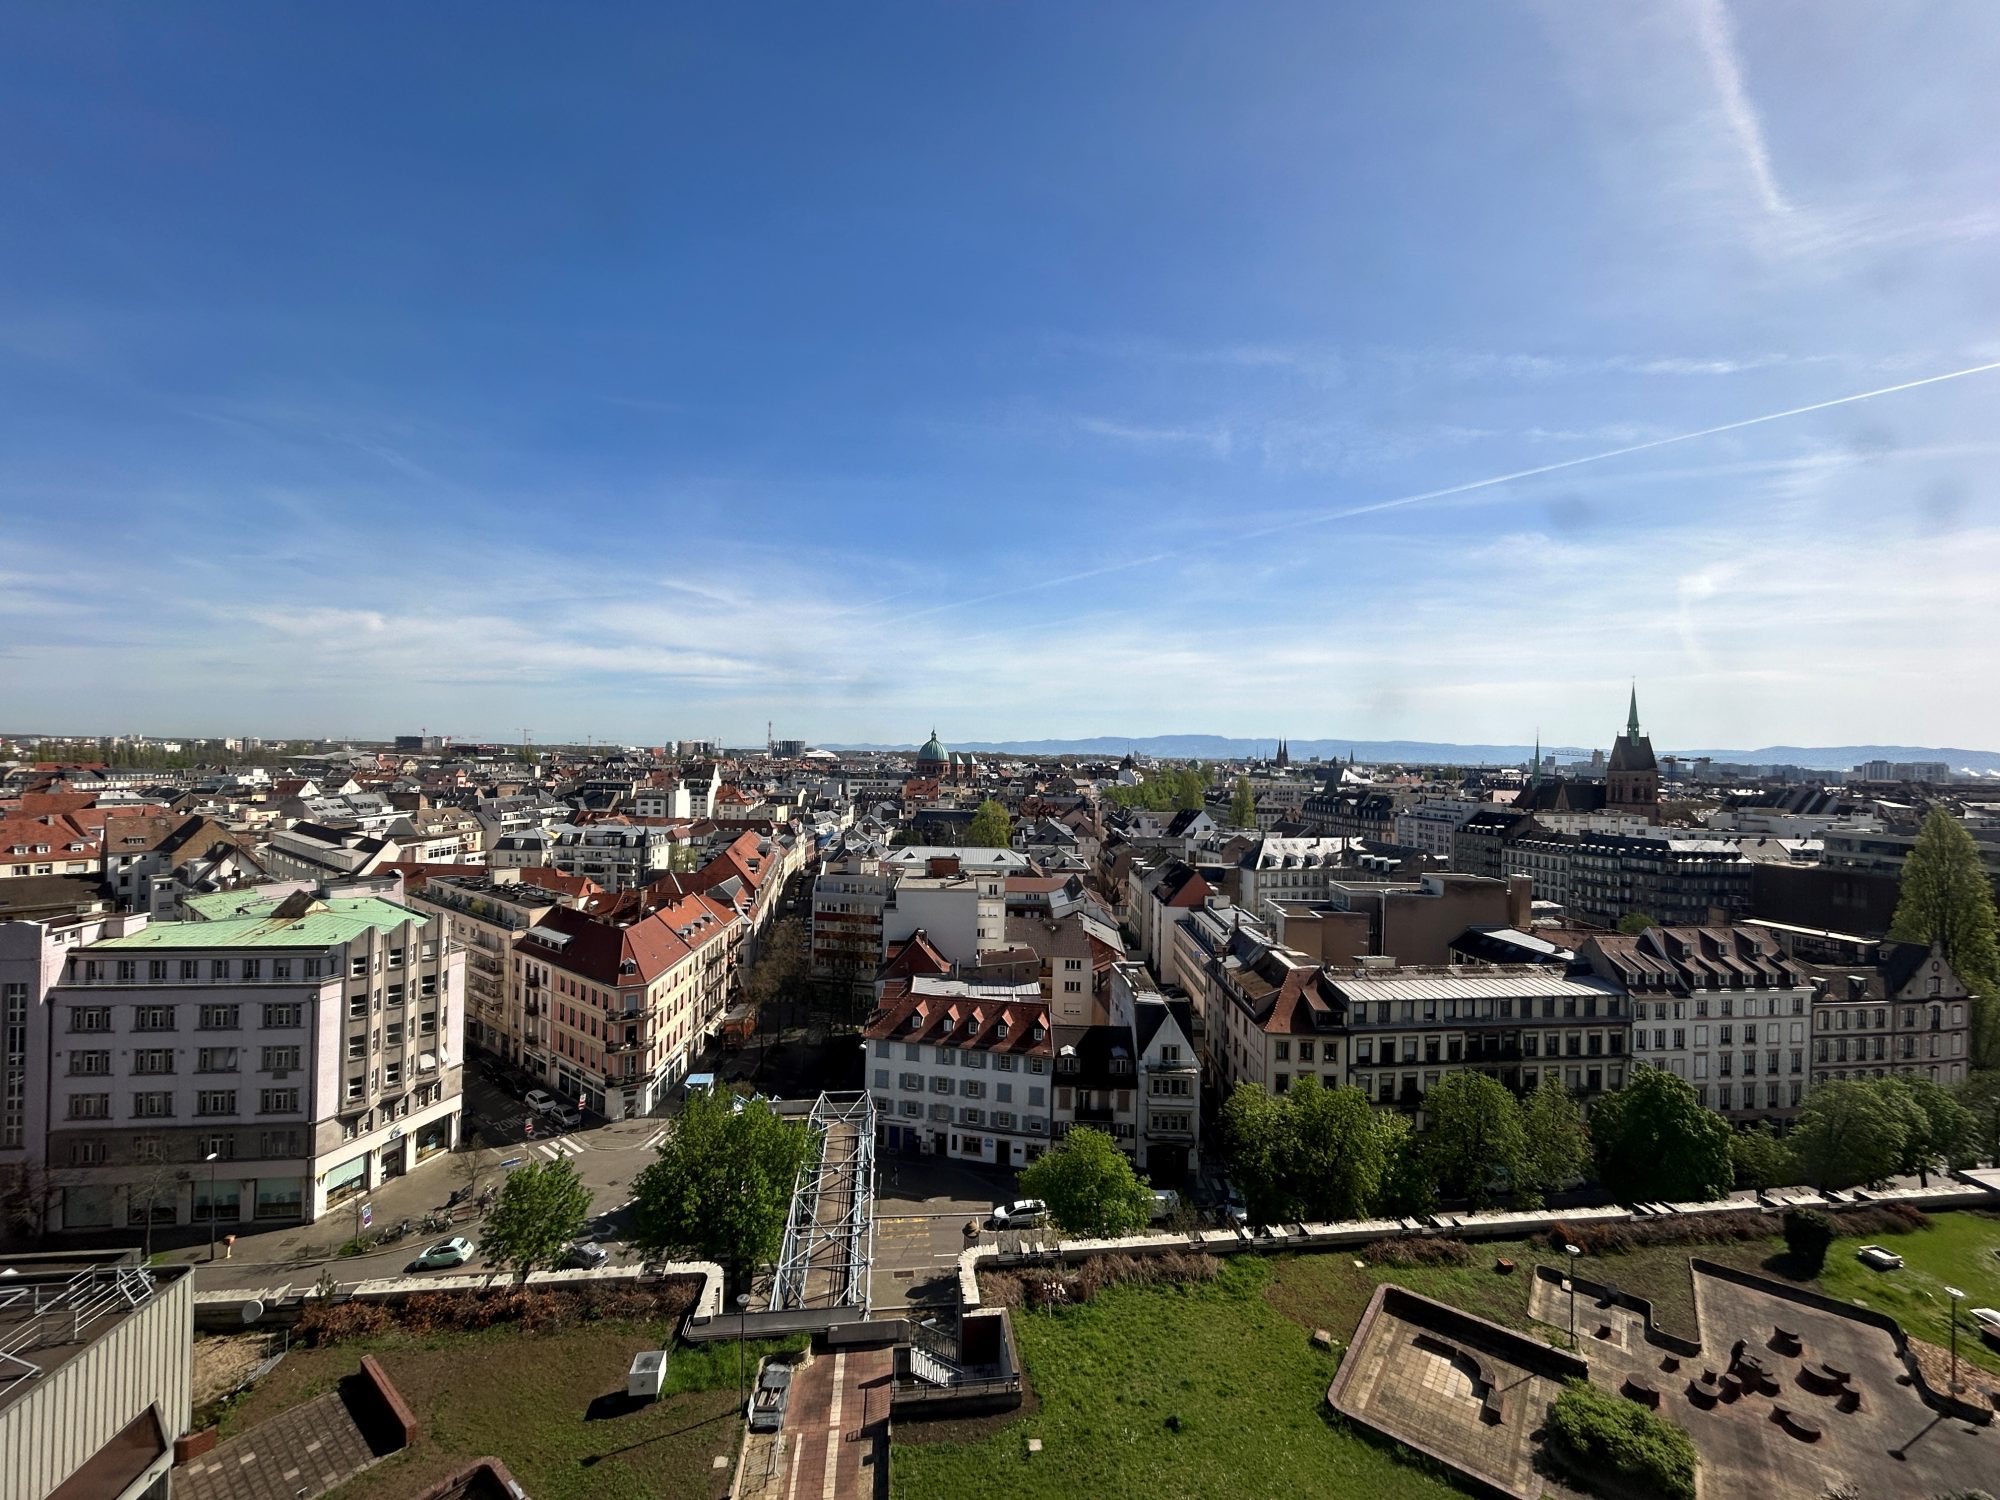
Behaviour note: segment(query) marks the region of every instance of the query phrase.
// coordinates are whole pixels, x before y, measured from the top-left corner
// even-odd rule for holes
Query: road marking
[[[537,1153],[552,1161],[568,1156],[580,1154],[585,1148],[582,1143],[566,1138],[562,1138],[536,1147]]]
[[[843,1351],[835,1356],[832,1397],[827,1425],[826,1455],[823,1469],[822,1500],[837,1500],[836,1491],[839,1458],[842,1450],[841,1419],[844,1390],[844,1374],[846,1355]]]
[[[670,1133],[670,1127],[663,1127],[643,1142],[643,1149],[658,1150],[664,1143]]]

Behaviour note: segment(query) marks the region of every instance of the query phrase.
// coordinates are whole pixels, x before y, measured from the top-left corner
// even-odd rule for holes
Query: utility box
[[[628,1396],[632,1398],[658,1399],[666,1375],[667,1351],[643,1351],[635,1356],[628,1374]]]

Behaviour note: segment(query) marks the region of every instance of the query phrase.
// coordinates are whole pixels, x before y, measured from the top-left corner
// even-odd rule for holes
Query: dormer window
[[[999,1040],[1006,1040],[1009,1034],[1010,1028],[1009,1023],[1003,1019],[997,1023],[996,1031],[996,1035]]]

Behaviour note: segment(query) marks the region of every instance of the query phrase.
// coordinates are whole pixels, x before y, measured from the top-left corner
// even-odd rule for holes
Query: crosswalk
[[[643,1149],[657,1151],[664,1144],[670,1133],[670,1127],[663,1127],[646,1139],[643,1145]]]
[[[586,1148],[584,1143],[571,1137],[561,1137],[554,1140],[537,1145],[533,1148],[535,1154],[551,1161],[581,1154]]]

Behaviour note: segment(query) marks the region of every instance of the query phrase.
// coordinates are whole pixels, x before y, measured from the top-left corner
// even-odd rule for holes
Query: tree
[[[1957,1168],[1972,1165],[1981,1155],[1981,1126],[1978,1117],[1953,1094],[1927,1077],[1881,1079],[1878,1086],[1900,1090],[1915,1109],[1914,1117],[1906,1115],[1912,1127],[1900,1167],[1918,1172],[1922,1185],[1928,1186],[1928,1171],[1936,1167]]]
[[[1819,1189],[1849,1187],[1890,1177],[1906,1158],[1913,1104],[1859,1080],[1842,1080],[1821,1085],[1807,1094],[1790,1139],[1806,1182]]]
[[[1404,1216],[1427,1214],[1436,1206],[1436,1185],[1428,1170],[1423,1139],[1413,1129],[1408,1118],[1399,1114],[1383,1114],[1378,1122],[1386,1163],[1378,1200],[1380,1212]]]
[[[2000,937],[1996,937],[1996,912],[1992,885],[1975,842],[1961,821],[1939,806],[1928,815],[1904,864],[1898,903],[1889,934],[1892,940],[1939,945],[1945,959],[1974,996],[1972,1054],[1975,1066],[1992,1066],[2000,1061],[2000,1015]]]
[[[965,846],[977,848],[1008,848],[1011,836],[1011,820],[1005,808],[997,801],[988,798],[980,804],[965,834]]]
[[[1733,1180],[1730,1128],[1724,1119],[1700,1104],[1690,1083],[1661,1068],[1636,1068],[1623,1090],[1605,1095],[1592,1109],[1591,1126],[1600,1182],[1614,1194],[1629,1201],[1710,1201],[1727,1193]]]
[[[1151,1194],[1108,1133],[1089,1127],[1077,1127],[1019,1175],[1019,1188],[1023,1195],[1044,1200],[1056,1225],[1071,1234],[1091,1237],[1115,1237],[1141,1229],[1151,1220]]]
[[[583,1227],[591,1202],[591,1190],[582,1183],[569,1159],[532,1163],[512,1170],[502,1186],[496,1203],[481,1228],[481,1252],[513,1269],[522,1283],[534,1270],[554,1267]]]
[[[1255,797],[1248,777],[1238,777],[1235,786],[1230,815],[1231,827],[1252,829],[1257,826]]]
[[[1525,1140],[1519,1174],[1516,1181],[1517,1199],[1523,1207],[1535,1206],[1548,1193],[1583,1175],[1591,1165],[1590,1134],[1579,1107],[1551,1070],[1520,1109]]]
[[[1955,1089],[1955,1095],[1975,1117],[1980,1155],[1989,1160],[2000,1160],[2000,1070],[1987,1069],[1974,1072]]]
[[[1732,1132],[1730,1146],[1737,1188],[1762,1190],[1796,1184],[1800,1179],[1800,1166],[1789,1144],[1765,1125]]]
[[[1653,917],[1645,913],[1636,911],[1625,914],[1617,924],[1617,931],[1624,935],[1635,936],[1658,924]]]
[[[1389,1128],[1390,1116],[1377,1116],[1356,1087],[1327,1088],[1308,1074],[1283,1095],[1273,1097],[1254,1084],[1240,1084],[1224,1105],[1222,1123],[1232,1182],[1240,1189],[1252,1222],[1362,1218],[1376,1209],[1399,1134]]]
[[[1171,779],[1172,805],[1175,811],[1199,811],[1205,806],[1205,789],[1204,780],[1199,771],[1191,767],[1184,767],[1172,772]]]
[[[1470,1070],[1448,1074],[1424,1096],[1426,1158],[1439,1189],[1448,1196],[1467,1198],[1475,1207],[1490,1203],[1495,1181],[1505,1179],[1510,1186],[1521,1179],[1528,1149],[1520,1108],[1512,1094],[1494,1078]]]
[[[1809,1209],[1788,1209],[1783,1216],[1782,1229],[1787,1248],[1793,1260],[1793,1272],[1802,1278],[1817,1277],[1823,1269],[1827,1253],[1837,1233],[1833,1220],[1824,1213]]]
[[[746,1271],[774,1257],[780,1248],[792,1193],[812,1145],[804,1124],[783,1119],[765,1101],[750,1101],[737,1110],[734,1100],[713,1090],[690,1095],[655,1160],[634,1179],[634,1243],[648,1255],[672,1254],[724,1263],[736,1285],[747,1285]]]

